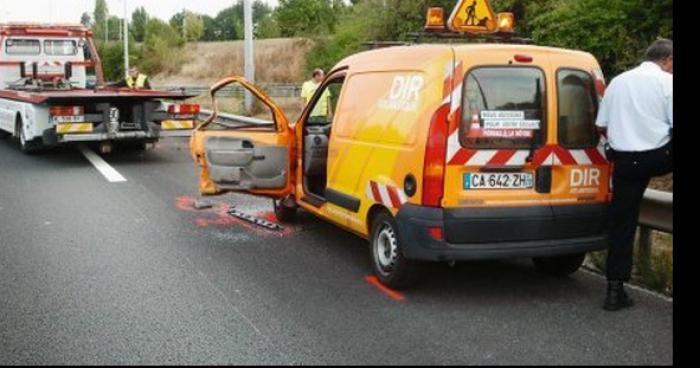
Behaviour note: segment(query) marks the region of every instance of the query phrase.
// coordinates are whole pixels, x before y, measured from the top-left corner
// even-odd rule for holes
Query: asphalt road
[[[366,242],[304,213],[298,223],[278,234],[247,226],[225,214],[226,205],[235,205],[243,211],[264,216],[271,210],[269,201],[238,195],[217,196],[215,208],[199,211],[191,206],[197,195],[197,174],[185,141],[168,141],[149,152],[119,151],[103,158],[127,180],[119,183],[109,183],[77,149],[62,149],[25,157],[10,140],[0,140],[0,364],[15,364],[671,364],[673,359],[672,336],[673,302],[639,290],[630,291],[638,305],[622,313],[607,313],[601,309],[605,280],[584,271],[562,280],[539,275],[528,261],[470,263],[431,266],[420,285],[400,296],[391,295],[365,280],[371,273]]]

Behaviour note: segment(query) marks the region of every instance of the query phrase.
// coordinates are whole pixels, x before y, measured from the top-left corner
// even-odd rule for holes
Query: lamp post
[[[123,28],[124,51],[124,63],[125,68],[124,70],[126,74],[129,69],[129,50],[128,31],[127,4],[127,0],[123,0],[124,4]]]
[[[244,0],[244,34],[245,38],[244,47],[244,70],[245,78],[253,84],[255,81],[254,46],[253,39],[253,12],[251,0]],[[253,97],[251,93],[246,90],[244,103],[246,111],[250,114],[252,112],[253,102]]]

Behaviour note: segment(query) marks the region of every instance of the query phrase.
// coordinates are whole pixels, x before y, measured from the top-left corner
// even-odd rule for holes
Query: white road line
[[[98,155],[87,147],[83,145],[79,145],[79,149],[86,159],[91,162],[94,167],[110,182],[113,183],[125,182],[128,180],[125,178]]]

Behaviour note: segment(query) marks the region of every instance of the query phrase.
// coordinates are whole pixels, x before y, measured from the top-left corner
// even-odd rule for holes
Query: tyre
[[[578,254],[554,257],[540,258],[534,258],[533,262],[536,268],[541,272],[549,275],[561,277],[575,273],[582,265],[585,259],[586,253]]]
[[[0,139],[3,139],[10,136],[12,134],[1,129],[0,130]]]
[[[399,289],[406,288],[415,284],[419,277],[420,267],[419,263],[414,261],[409,260],[404,257],[401,241],[399,236],[397,224],[393,216],[386,212],[380,212],[373,221],[371,230],[370,247],[371,258],[373,269],[375,274],[383,284],[395,289]]]
[[[19,142],[21,151],[26,154],[31,154],[37,151],[42,148],[41,140],[36,138],[31,140],[27,140],[25,135],[24,126],[20,118],[18,118],[16,122],[16,130],[18,137]]]
[[[283,204],[282,201],[273,200],[274,211],[277,219],[281,222],[286,223],[291,223],[295,221],[297,212],[297,207],[290,207]]]

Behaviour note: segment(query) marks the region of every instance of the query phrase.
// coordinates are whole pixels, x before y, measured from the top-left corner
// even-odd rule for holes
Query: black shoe
[[[616,311],[633,306],[634,304],[633,300],[629,296],[626,292],[624,288],[624,283],[621,281],[609,281],[606,299],[603,308],[607,311]]]

